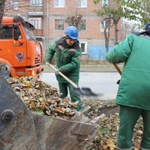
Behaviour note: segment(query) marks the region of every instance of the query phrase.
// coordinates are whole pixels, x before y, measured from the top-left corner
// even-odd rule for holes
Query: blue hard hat
[[[145,26],[145,30],[148,30],[146,29],[150,28],[150,23],[149,23]]]
[[[65,34],[69,36],[71,39],[78,40],[78,29],[74,26],[68,26],[65,31]]]

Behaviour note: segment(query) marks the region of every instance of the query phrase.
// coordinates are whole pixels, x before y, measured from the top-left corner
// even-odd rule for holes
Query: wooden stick
[[[120,75],[123,73],[121,71],[117,64],[115,64],[113,63],[114,66]]]
[[[78,88],[78,86],[67,77],[57,69],[51,64],[49,64],[57,73],[58,71],[58,75],[59,74],[66,80],[75,88]]]

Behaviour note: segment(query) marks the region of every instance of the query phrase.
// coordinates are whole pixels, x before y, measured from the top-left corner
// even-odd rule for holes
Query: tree
[[[123,8],[122,18],[123,17],[129,20],[133,20],[138,21],[141,25],[142,26],[146,24],[150,21],[150,9],[149,0],[132,0],[134,1],[128,0],[123,0],[122,2],[122,6],[125,6],[121,8]],[[120,1],[122,0],[118,0]]]
[[[119,2],[117,2],[111,1],[113,2],[106,4],[105,2],[101,10],[94,10],[95,13],[99,16],[103,17],[103,21],[106,20],[104,21],[108,23],[106,25],[105,23],[104,29],[105,43],[106,51],[110,50],[109,49],[109,45],[110,33],[110,28],[114,25],[115,34],[115,38],[113,39],[115,39],[114,44],[117,44],[118,42],[118,23],[122,15],[121,16],[122,12],[121,5]],[[102,2],[102,0],[94,0],[95,5],[96,4],[100,2]]]
[[[4,13],[4,9],[6,0],[0,0],[0,13],[1,11],[0,16],[0,26],[1,24]]]
[[[109,49],[109,43],[110,35],[111,21],[110,15],[109,14],[108,18],[104,18],[102,22],[102,23],[104,27],[104,31],[105,43],[106,51],[110,50]]]
[[[142,25],[140,26],[147,24],[150,20],[150,15],[149,17],[150,11],[149,1],[147,0],[109,0],[110,3],[107,6],[106,4],[101,8],[103,9],[98,10],[94,10],[95,13],[99,16],[104,18],[104,20],[112,20],[113,26],[114,24],[115,35],[114,40],[115,38],[114,44],[116,45],[118,42],[118,24],[121,18],[125,18],[129,20],[133,20],[137,21]],[[96,4],[99,3],[106,2],[106,0],[94,0],[95,5]],[[109,42],[108,38],[105,42],[106,50],[108,51]],[[112,24],[108,25],[110,26],[106,26],[106,28],[111,28],[112,26]],[[110,30],[107,30],[107,32],[110,32]],[[104,31],[104,35],[106,36],[106,34]],[[109,34],[111,33],[106,33]],[[106,38],[104,39],[106,40]]]
[[[72,1],[68,0],[66,0],[66,2],[68,5],[66,6],[69,6],[65,9],[68,10],[66,12],[67,16],[65,20],[65,21],[68,25],[72,25],[77,27],[78,31],[80,28],[80,27],[82,20],[83,15],[82,14],[84,13],[80,13],[80,9],[79,9],[76,7],[74,7],[78,5],[78,2],[77,1],[73,1],[73,4]]]
[[[75,13],[75,14],[71,16],[71,15],[66,18],[65,22],[69,23],[67,24],[70,25],[75,26],[79,29],[80,24],[82,17],[82,15],[80,14]]]

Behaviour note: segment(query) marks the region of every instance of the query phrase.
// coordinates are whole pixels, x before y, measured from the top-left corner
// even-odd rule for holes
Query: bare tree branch
[[[0,25],[1,25],[2,20],[4,13],[4,8],[6,0],[0,0]]]

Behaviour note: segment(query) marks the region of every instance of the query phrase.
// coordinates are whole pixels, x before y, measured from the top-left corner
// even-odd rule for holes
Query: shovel
[[[114,66],[120,75],[121,75],[122,72],[121,71],[117,64],[115,64],[113,63]]]
[[[123,73],[121,71],[117,64],[115,64],[113,63],[114,66],[120,75]],[[117,83],[118,85],[120,82],[120,80],[118,80]]]
[[[72,81],[57,69],[51,64],[48,65],[54,70],[57,71],[58,74],[60,75],[73,86],[73,90],[77,95],[84,96],[98,96],[100,95],[93,92],[92,91],[90,88],[86,87],[80,88]]]

